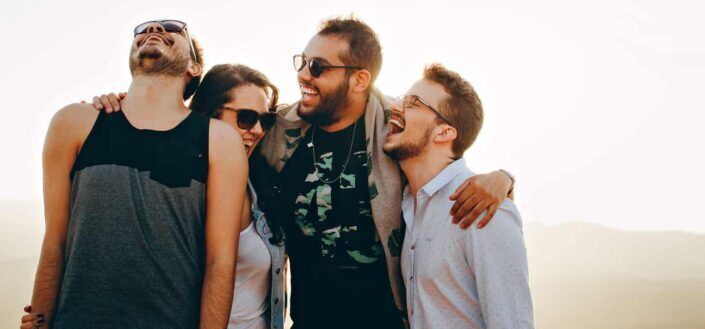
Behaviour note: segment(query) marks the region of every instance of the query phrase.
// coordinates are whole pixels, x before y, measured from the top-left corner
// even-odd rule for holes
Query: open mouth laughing
[[[392,112],[391,116],[388,122],[388,135],[392,135],[400,133],[404,131],[405,129],[405,121],[403,115],[400,114],[395,112]]]
[[[305,104],[306,103],[311,101],[320,95],[319,91],[316,88],[302,84],[300,84],[300,88],[302,96],[302,100]]]

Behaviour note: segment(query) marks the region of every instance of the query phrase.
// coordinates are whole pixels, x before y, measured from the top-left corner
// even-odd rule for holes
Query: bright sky
[[[128,54],[134,25],[157,17],[185,20],[204,46],[207,67],[221,63],[243,63],[265,72],[282,89],[283,102],[297,101],[299,94],[290,56],[301,51],[324,17],[354,13],[378,31],[384,50],[384,64],[377,86],[389,95],[400,95],[420,76],[423,64],[438,61],[459,72],[475,86],[485,106],[486,122],[479,139],[466,155],[473,170],[481,172],[506,167],[518,177],[517,202],[525,220],[544,222],[583,221],[628,229],[705,231],[705,214],[694,211],[704,195],[701,189],[705,182],[703,152],[705,108],[701,90],[705,85],[705,21],[701,18],[705,4],[652,1],[422,1],[350,1],[345,5],[322,0],[277,2],[194,1],[187,5],[166,1],[115,1],[105,4],[94,1],[0,1],[0,28],[4,37],[0,60],[4,64],[0,80],[0,96],[4,103],[0,115],[3,183],[0,187],[0,199],[41,199],[41,150],[47,125],[54,112],[67,104],[108,92],[126,90],[129,84]]]

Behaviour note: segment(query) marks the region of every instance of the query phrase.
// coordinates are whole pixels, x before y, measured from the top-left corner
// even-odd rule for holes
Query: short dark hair
[[[339,54],[340,59],[347,65],[363,67],[371,73],[371,81],[370,86],[371,88],[380,72],[382,63],[382,49],[376,33],[366,24],[359,19],[352,17],[336,17],[322,21],[319,30],[318,35],[323,36],[336,36],[348,41],[348,49],[345,53]]]
[[[228,102],[232,101],[230,91],[234,88],[247,84],[251,84],[263,88],[270,99],[270,104],[269,108],[271,112],[277,105],[279,90],[263,73],[244,65],[238,64],[220,64],[211,68],[205,75],[189,106],[193,110],[208,117],[217,118],[222,112],[221,106]]]
[[[425,66],[423,74],[423,78],[437,83],[443,86],[445,90],[450,96],[440,103],[438,110],[442,113],[450,120],[449,124],[453,126],[457,132],[457,137],[452,144],[452,151],[457,158],[462,157],[464,152],[474,143],[482,127],[484,115],[481,101],[478,96],[472,85],[464,79],[456,72],[447,69],[440,64],[436,63]],[[437,120],[443,120],[438,117]]]
[[[186,100],[194,94],[198,88],[203,74],[203,69],[200,75],[193,77],[186,85],[184,90],[183,99]],[[194,51],[196,56],[195,61],[203,68],[205,67],[203,61],[203,50],[201,46],[199,41],[192,35],[190,35],[191,40]],[[192,57],[191,52],[189,52],[189,57]]]

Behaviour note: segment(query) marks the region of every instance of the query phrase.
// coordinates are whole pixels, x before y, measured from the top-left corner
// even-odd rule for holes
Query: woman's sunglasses
[[[301,55],[293,55],[293,64],[296,71],[299,72],[308,64],[308,66],[310,73],[314,78],[318,78],[325,70],[334,68],[355,69],[362,70],[362,67],[352,66],[322,65],[318,60],[314,59],[307,60]]]
[[[156,20],[152,21],[148,21],[138,25],[134,30],[134,34],[135,38],[137,35],[147,33],[149,28],[152,24],[156,23],[163,27],[165,32],[174,33],[180,33],[184,31],[187,38],[194,61],[198,62],[194,47],[187,28],[187,24],[184,22],[176,20]]]
[[[267,131],[275,124],[276,120],[276,112],[266,112],[260,113],[254,110],[250,109],[236,109],[231,107],[223,106],[220,108],[236,113],[237,117],[237,124],[240,129],[244,130],[248,130],[254,127],[257,123],[259,121],[263,131]]]

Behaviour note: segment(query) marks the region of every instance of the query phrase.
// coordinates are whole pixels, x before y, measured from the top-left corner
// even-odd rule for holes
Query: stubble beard
[[[160,51],[156,49],[141,49],[137,54],[130,57],[130,69],[133,75],[141,75],[176,77],[182,77],[186,73],[189,64],[190,58],[177,54],[172,58],[169,58]]]
[[[430,140],[430,137],[432,133],[433,127],[428,127],[422,137],[418,141],[414,142],[406,142],[402,141],[398,144],[390,148],[383,148],[383,152],[389,156],[393,159],[397,161],[402,161],[410,159],[418,156],[423,153]]]
[[[304,120],[309,123],[316,126],[329,126],[339,121],[347,100],[349,85],[348,79],[346,79],[330,94],[324,97],[321,93],[321,100],[319,104],[315,106],[312,110],[306,113],[302,112],[300,106],[297,110],[297,114]]]

